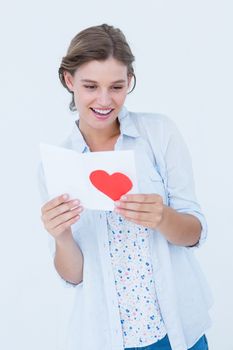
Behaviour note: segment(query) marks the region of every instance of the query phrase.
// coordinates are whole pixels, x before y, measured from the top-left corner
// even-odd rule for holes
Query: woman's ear
[[[135,87],[136,79],[134,74],[128,74],[128,90],[127,94],[131,93],[134,89]],[[133,86],[132,88],[131,85],[133,85]],[[133,81],[133,84],[132,83]]]
[[[73,84],[73,79],[74,79],[72,75],[68,71],[64,71],[63,75],[64,77],[65,82],[69,90],[73,92],[74,89]]]
[[[130,87],[132,80],[132,75],[130,74],[128,74],[128,89]]]

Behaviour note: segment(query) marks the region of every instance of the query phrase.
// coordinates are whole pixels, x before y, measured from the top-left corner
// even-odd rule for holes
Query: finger
[[[73,209],[74,208],[79,206],[80,205],[80,201],[78,200],[72,200],[67,202],[66,202],[48,211],[43,215],[43,219],[47,221],[50,220],[51,220],[60,215]]]
[[[83,211],[83,209],[82,207],[78,207],[78,208],[71,210],[70,211],[56,217],[49,222],[47,226],[47,229],[53,229],[66,222],[78,215]]]
[[[131,211],[123,209],[119,209],[118,213],[123,216],[127,219],[132,220],[151,222],[153,222],[154,212],[153,214],[146,212],[141,212]]]
[[[56,236],[68,229],[69,229],[71,225],[78,221],[80,219],[80,215],[76,215],[78,216],[75,216],[69,220],[55,227],[52,232],[53,235]],[[51,233],[51,230],[50,231]]]
[[[46,212],[63,203],[68,200],[69,196],[68,194],[64,194],[62,195],[61,195],[52,199],[42,206],[41,210],[42,214]]]
[[[120,199],[120,201],[134,202],[147,203],[154,203],[162,200],[162,197],[160,195],[156,194],[129,194],[122,196]]]
[[[116,209],[125,209],[135,211],[146,212],[150,212],[153,210],[153,206],[157,203],[147,203],[135,202],[131,202],[117,201],[116,203],[115,201]]]

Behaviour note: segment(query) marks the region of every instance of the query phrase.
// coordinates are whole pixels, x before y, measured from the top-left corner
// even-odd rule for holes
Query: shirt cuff
[[[203,215],[199,213],[194,211],[186,212],[186,214],[189,214],[195,216],[200,222],[202,228],[199,240],[198,241],[195,245],[191,246],[187,246],[185,247],[189,249],[192,248],[200,248],[205,242],[207,238],[207,235],[208,229],[206,221]]]

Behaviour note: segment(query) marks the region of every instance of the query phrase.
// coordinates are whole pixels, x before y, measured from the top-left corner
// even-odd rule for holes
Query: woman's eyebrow
[[[81,82],[92,83],[96,83],[97,85],[98,82],[93,80],[87,79],[81,79]],[[118,80],[111,83],[111,84],[118,83],[124,83],[127,81],[123,79],[120,80]]]

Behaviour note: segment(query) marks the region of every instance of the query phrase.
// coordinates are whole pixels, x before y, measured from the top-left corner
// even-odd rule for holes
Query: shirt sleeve
[[[191,158],[186,144],[181,134],[174,123],[170,119],[166,119],[164,130],[163,145],[165,152],[165,158],[167,178],[168,205],[176,210],[177,212],[190,214],[196,217],[201,222],[202,229],[199,241],[196,245],[188,247],[186,248],[200,247],[205,241],[207,237],[207,224],[195,194],[195,188]]]
[[[42,163],[40,163],[38,167],[37,174],[38,182],[38,186],[40,194],[41,200],[41,205],[43,205],[48,201],[50,200],[46,185],[44,172]],[[48,235],[48,247],[51,255],[53,259],[54,260],[56,249],[55,240],[49,233]],[[55,267],[53,263],[53,266],[56,274],[64,287],[75,287],[79,285],[80,284],[74,284],[68,281],[67,281],[60,276]]]

